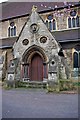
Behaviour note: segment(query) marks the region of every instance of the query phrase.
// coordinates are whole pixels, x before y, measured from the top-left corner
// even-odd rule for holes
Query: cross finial
[[[32,10],[32,11],[36,11],[37,10],[37,6],[33,5]]]

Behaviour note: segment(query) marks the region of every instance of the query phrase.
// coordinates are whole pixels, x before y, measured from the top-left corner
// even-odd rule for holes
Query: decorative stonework
[[[40,42],[42,43],[46,43],[47,39],[47,37],[43,36],[40,38]]]
[[[28,45],[29,41],[28,39],[24,39],[22,42],[23,45]]]
[[[23,74],[25,74],[24,76],[26,76],[27,73],[30,69],[30,65],[32,61],[32,57],[37,54],[38,55],[42,58],[43,68],[43,74],[45,74],[43,80],[44,79],[48,76],[48,80],[52,80],[56,82],[58,82],[59,74],[59,64],[61,64],[61,59],[59,55],[58,56],[58,52],[60,48],[60,47],[56,40],[55,39],[49,31],[48,29],[42,20],[39,16],[37,12],[36,12],[34,8],[33,10],[29,20],[28,21],[25,25],[20,37],[19,37],[18,41],[14,44],[14,49],[15,53],[19,52],[20,58],[21,61],[24,62],[24,65],[22,65],[22,71],[25,67],[25,70],[23,71],[27,71],[26,74],[24,72]],[[46,71],[47,68],[47,75],[45,73]],[[25,37],[26,35],[27,39]],[[48,68],[45,67],[49,66],[48,67]],[[28,74],[29,75],[31,74],[32,73]],[[28,75],[28,80],[29,78],[29,77]]]
[[[37,6],[33,5],[32,10],[32,12],[37,11]]]
[[[32,33],[36,33],[37,32],[39,28],[37,24],[35,23],[34,23],[30,26],[30,30]]]

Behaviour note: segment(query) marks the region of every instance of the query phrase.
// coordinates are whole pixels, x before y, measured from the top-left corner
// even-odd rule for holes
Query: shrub
[[[68,90],[76,90],[78,88],[74,85],[76,84],[70,80],[60,80],[59,83],[60,89],[61,91]]]

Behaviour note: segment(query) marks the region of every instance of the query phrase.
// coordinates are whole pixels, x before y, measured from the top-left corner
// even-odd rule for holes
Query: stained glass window
[[[53,30],[56,30],[56,22],[54,18],[53,21]]]
[[[74,52],[73,57],[74,58],[73,62],[73,66],[74,68],[78,68],[78,53],[76,52]]]
[[[54,19],[52,14],[51,14],[47,16],[46,25],[48,29],[49,27],[50,32],[52,30],[56,30],[56,20]]]
[[[48,15],[47,19],[48,17],[48,20],[52,20],[53,19],[53,15]]]
[[[75,20],[77,19],[73,18],[72,19],[72,26],[75,27]]]
[[[71,28],[71,18],[69,16],[68,21],[68,27]]]
[[[80,25],[79,21],[80,23],[79,19],[80,19],[78,15],[76,16],[72,16],[68,18],[68,28],[79,27]]]
[[[76,16],[76,11],[74,10],[73,9],[70,13],[70,14],[72,17]]]
[[[50,20],[49,25],[49,29],[52,30],[52,22]]]
[[[9,27],[8,30],[8,34],[9,38],[11,36],[16,36],[16,27],[14,23],[15,22],[11,22]]]
[[[79,27],[79,16],[77,16],[76,19],[76,26]]]

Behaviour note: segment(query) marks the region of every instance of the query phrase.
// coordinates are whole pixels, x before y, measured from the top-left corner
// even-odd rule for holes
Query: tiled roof
[[[56,31],[52,32],[52,34],[58,42],[62,44],[67,42],[71,43],[69,42],[74,43],[72,42],[80,43],[80,33],[79,35],[80,28],[78,29],[70,29],[72,30],[68,29],[70,30]],[[10,37],[12,38],[7,38],[0,40],[0,48],[7,48],[8,46],[8,48],[13,46],[13,45],[18,38],[19,37]]]
[[[58,40],[60,42],[65,42],[76,41],[80,41],[80,33],[79,35],[80,31],[80,27],[79,29],[77,28],[72,28],[74,29],[69,29],[58,31],[56,31],[52,32],[52,33],[56,40]]]
[[[17,37],[11,37],[9,38],[5,38],[1,40],[0,41],[0,48],[5,48],[12,47],[15,42],[17,39]]]
[[[32,6],[35,5],[38,7],[38,12],[41,11],[49,10],[52,8],[55,8],[56,4],[58,8],[59,7],[64,6],[64,3],[62,2],[6,2],[1,4],[0,3],[0,8],[2,5],[2,18],[0,15],[0,20],[9,19],[13,17],[17,17],[22,16],[28,14],[32,13],[31,12]],[[74,3],[74,1],[72,4],[75,4],[79,2]],[[70,4],[71,4],[71,2],[69,2]],[[51,8],[49,8],[50,6]]]

